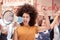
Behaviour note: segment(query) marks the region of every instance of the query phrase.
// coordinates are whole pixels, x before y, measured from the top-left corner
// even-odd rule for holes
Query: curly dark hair
[[[27,4],[23,5],[20,9],[16,10],[19,12],[17,12],[17,16],[21,16],[21,18],[23,14],[26,13],[30,15],[30,19],[29,24],[30,26],[34,26],[36,22],[35,19],[36,21],[37,16],[37,12],[35,8],[31,5]],[[21,26],[23,24],[22,22]]]

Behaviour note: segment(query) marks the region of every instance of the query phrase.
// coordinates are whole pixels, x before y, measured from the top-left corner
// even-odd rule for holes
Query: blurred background
[[[58,4],[60,4],[60,0],[3,0],[2,10],[4,11],[8,9],[13,10],[15,12],[17,10],[18,6],[21,6],[25,4],[26,3],[33,5],[36,9],[37,9],[38,13],[42,13],[42,9],[45,8],[48,10],[48,15],[50,15],[55,14],[53,13],[58,11],[56,10],[59,10],[60,9],[60,5]],[[53,11],[53,12],[52,12],[52,11]]]

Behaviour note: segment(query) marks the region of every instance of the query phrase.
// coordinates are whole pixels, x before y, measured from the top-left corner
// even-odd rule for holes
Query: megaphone
[[[22,23],[23,22],[23,18],[22,17],[18,17],[17,20],[18,23]]]

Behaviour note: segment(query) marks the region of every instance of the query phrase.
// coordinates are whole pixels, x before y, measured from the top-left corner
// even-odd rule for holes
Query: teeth
[[[26,22],[28,21],[23,21]]]

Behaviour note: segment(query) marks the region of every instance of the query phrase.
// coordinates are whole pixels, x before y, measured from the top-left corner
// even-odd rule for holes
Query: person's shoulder
[[[19,26],[15,29],[20,29],[24,26]]]
[[[38,26],[33,26],[33,28],[38,29]]]
[[[15,31],[19,30],[20,28],[20,26],[16,27]]]

